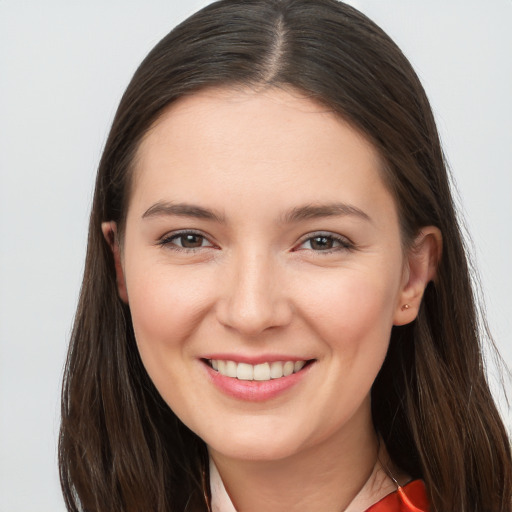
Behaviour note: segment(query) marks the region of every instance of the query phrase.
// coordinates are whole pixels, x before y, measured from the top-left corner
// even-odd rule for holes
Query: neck
[[[238,512],[254,512],[258,511],[275,512],[286,510],[292,512],[302,512],[314,510],[321,510],[327,512],[361,512],[396,488],[382,467],[379,461],[386,457],[385,449],[382,445],[379,452],[379,442],[377,436],[372,428],[355,430],[351,435],[340,434],[319,445],[301,451],[284,459],[268,461],[240,460],[228,458],[210,448],[210,454],[218,469],[230,498]]]

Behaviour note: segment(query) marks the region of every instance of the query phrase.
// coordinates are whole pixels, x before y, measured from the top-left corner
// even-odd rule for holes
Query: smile
[[[306,365],[308,361],[303,360],[295,361],[280,361],[266,362],[254,365],[246,363],[239,363],[229,360],[221,360],[213,359],[208,361],[209,365],[220,374],[224,376],[246,381],[268,381],[272,379],[277,379],[291,375],[300,371]]]

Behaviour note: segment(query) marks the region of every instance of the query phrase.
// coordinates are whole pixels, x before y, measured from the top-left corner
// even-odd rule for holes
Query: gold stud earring
[[[403,311],[410,309],[410,305],[408,304],[404,304],[401,308],[402,312]]]

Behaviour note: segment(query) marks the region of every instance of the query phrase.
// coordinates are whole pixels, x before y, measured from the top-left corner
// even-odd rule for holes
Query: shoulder
[[[429,505],[425,486],[423,480],[415,480],[402,487],[399,487],[398,490],[388,495],[375,504],[368,508],[366,512],[429,512]]]

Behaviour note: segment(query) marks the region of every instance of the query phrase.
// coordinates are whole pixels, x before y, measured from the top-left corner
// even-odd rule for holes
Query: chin
[[[297,453],[301,450],[301,443],[291,438],[289,435],[281,436],[253,433],[246,433],[243,436],[239,431],[234,435],[224,436],[207,436],[206,443],[210,451],[216,452],[223,456],[231,459],[267,462],[281,460],[291,456]],[[226,444],[226,439],[230,440]]]

